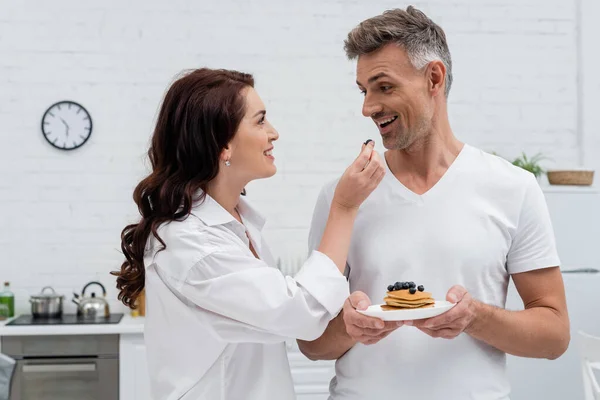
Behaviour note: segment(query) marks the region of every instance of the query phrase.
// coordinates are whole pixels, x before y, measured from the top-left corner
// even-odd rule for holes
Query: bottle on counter
[[[3,304],[7,306],[8,310],[8,318],[10,318],[14,316],[14,295],[11,291],[10,288],[10,284],[7,280],[5,283],[4,281],[4,289],[0,294],[0,304]]]

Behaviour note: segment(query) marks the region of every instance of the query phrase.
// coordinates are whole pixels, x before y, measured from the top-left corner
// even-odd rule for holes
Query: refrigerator
[[[531,359],[507,356],[508,375],[512,386],[511,400],[562,400],[567,399],[584,400],[584,394],[577,339],[577,331],[582,330],[590,334],[600,336],[600,192],[596,187],[543,186],[555,234],[567,299],[567,303],[571,325],[571,343],[566,353],[556,360]],[[506,308],[514,310],[523,308],[522,302],[511,280],[509,288]]]

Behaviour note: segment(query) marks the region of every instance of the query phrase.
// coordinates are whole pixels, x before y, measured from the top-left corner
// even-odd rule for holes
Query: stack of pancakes
[[[410,309],[433,307],[435,300],[431,297],[431,293],[423,291],[417,291],[413,294],[407,289],[388,291],[384,300],[386,304],[381,307],[385,310]]]

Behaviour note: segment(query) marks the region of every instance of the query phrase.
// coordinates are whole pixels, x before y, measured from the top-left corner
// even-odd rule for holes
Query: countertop
[[[6,326],[7,323],[15,318],[11,318],[0,322],[0,336],[19,336],[42,335],[75,335],[98,334],[142,334],[144,330],[144,317],[132,317],[126,313],[118,324],[69,325],[19,326]]]

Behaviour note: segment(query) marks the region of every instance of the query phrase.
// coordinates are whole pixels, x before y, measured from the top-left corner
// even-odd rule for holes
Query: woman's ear
[[[227,145],[221,152],[220,157],[220,162],[225,162],[230,160],[231,156],[231,146]]]

